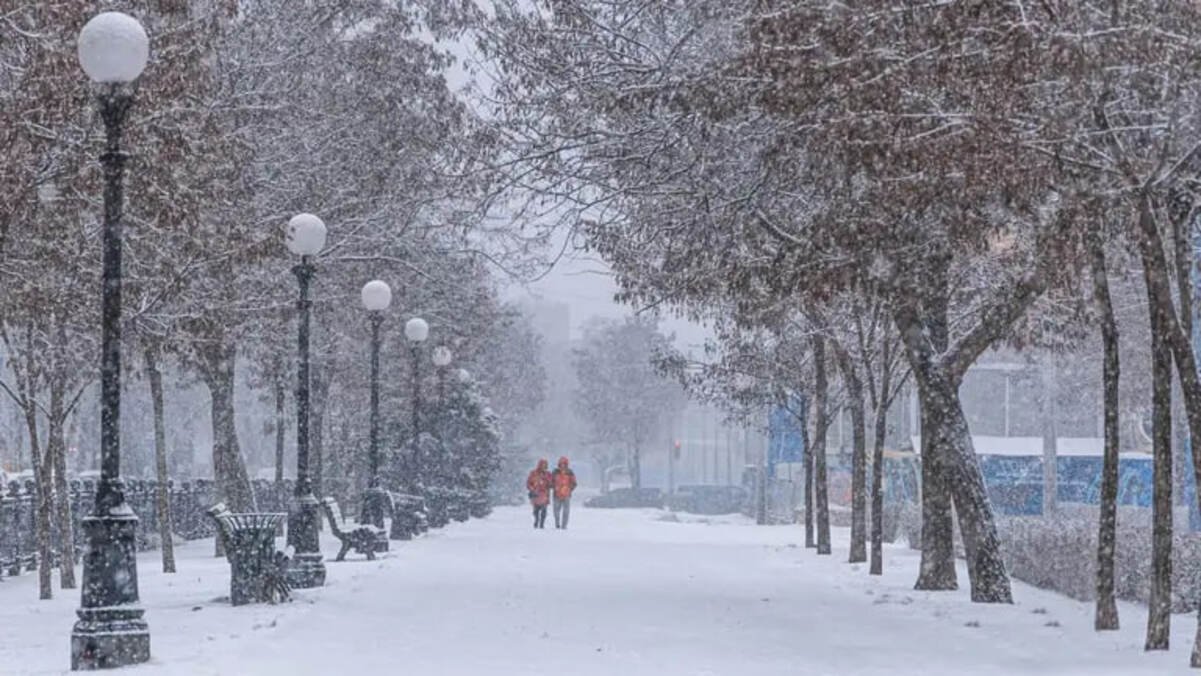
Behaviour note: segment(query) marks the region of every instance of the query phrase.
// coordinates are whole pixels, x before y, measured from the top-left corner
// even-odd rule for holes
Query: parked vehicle
[[[643,488],[639,489],[627,488],[619,488],[589,499],[584,503],[586,507],[607,508],[661,508],[663,504],[663,494],[659,488]]]
[[[667,497],[667,506],[674,511],[711,515],[736,513],[742,510],[743,506],[750,498],[750,492],[742,486],[694,485],[678,486],[676,493]]]

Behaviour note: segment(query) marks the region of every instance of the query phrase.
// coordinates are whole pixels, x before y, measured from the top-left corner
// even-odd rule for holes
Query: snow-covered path
[[[513,508],[397,546],[385,560],[329,562],[329,583],[323,589],[299,593],[291,605],[232,608],[217,598],[227,593],[228,567],[211,557],[211,543],[191,543],[181,548],[180,572],[174,576],[159,574],[154,552],[141,558],[142,594],[152,631],[153,663],[129,671],[138,674],[303,674],[518,675],[541,672],[574,676],[701,675],[838,675],[1111,674],[1123,676],[1185,674],[1194,619],[1174,617],[1174,651],[1150,656],[1140,650],[1145,611],[1123,604],[1124,631],[1100,637],[1091,630],[1091,607],[1018,584],[1013,607],[985,607],[969,603],[966,592],[931,594],[911,591],[917,556],[901,548],[886,550],[886,576],[872,579],[863,567],[846,565],[844,546],[822,559],[803,549],[798,527],[755,527],[740,519],[666,521],[658,511],[575,510],[571,531],[531,530],[525,510]],[[71,591],[50,602],[37,602],[34,575],[0,583],[0,673],[57,673],[66,669],[68,636],[78,595]]]

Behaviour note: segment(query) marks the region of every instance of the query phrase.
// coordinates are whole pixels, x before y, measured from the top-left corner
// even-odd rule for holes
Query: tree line
[[[199,388],[206,396],[212,443],[210,464],[219,498],[236,511],[252,510],[255,502],[238,422],[246,416],[244,387],[257,394],[275,433],[274,475],[281,480],[295,375],[296,287],[284,241],[286,220],[299,211],[318,213],[330,228],[328,246],[315,260],[312,460],[318,486],[324,471],[362,477],[366,440],[368,322],[358,300],[362,283],[382,278],[398,297],[384,325],[383,396],[386,453],[409,453],[408,407],[412,362],[402,331],[405,318],[422,315],[431,325],[431,343],[454,350],[453,368],[471,371],[438,397],[427,350],[420,365],[429,393],[427,420],[443,422],[447,444],[495,449],[501,437],[542,395],[538,340],[529,324],[501,298],[499,273],[522,276],[538,266],[538,232],[496,227],[495,190],[467,152],[493,144],[492,134],[446,79],[454,60],[439,42],[462,28],[462,9],[441,3],[132,0],[104,5],[137,16],[151,37],[151,63],[139,81],[125,140],[129,150],[124,271],[126,388],[145,388],[155,419],[148,437],[125,441],[154,446],[162,512],[166,513],[167,440],[180,432],[167,412],[179,387]],[[23,419],[22,435],[37,486],[41,594],[51,595],[51,548],[73,561],[66,496],[69,471],[89,469],[90,458],[68,458],[65,430],[97,430],[94,407],[99,346],[101,149],[103,132],[75,53],[75,36],[97,7],[73,0],[0,0],[0,145],[7,153],[0,175],[0,329],[5,371],[0,387]],[[473,481],[484,481],[492,465],[458,453]],[[74,586],[72,566],[61,566],[62,586]]]
[[[490,167],[511,192],[543,208],[538,215],[581,233],[614,270],[622,299],[642,311],[670,311],[715,326],[725,381],[732,398],[806,393],[811,408],[812,528],[806,529],[820,553],[829,549],[824,442],[831,382],[837,380],[854,421],[854,558],[865,550],[864,499],[879,500],[880,439],[883,416],[904,380],[916,386],[921,418],[921,556],[917,589],[955,589],[953,513],[961,531],[973,601],[1005,604],[1013,600],[996,525],[960,399],[959,384],[980,355],[996,347],[1065,349],[1093,339],[1100,348],[1094,376],[1102,382],[1105,448],[1097,559],[1097,629],[1118,627],[1112,587],[1119,428],[1120,325],[1114,299],[1139,292],[1150,384],[1154,481],[1153,577],[1146,649],[1168,648],[1173,487],[1172,382],[1181,390],[1176,418],[1194,448],[1201,442],[1201,385],[1191,344],[1198,179],[1201,175],[1201,9],[1194,4],[1096,0],[829,3],[815,0],[709,0],[650,3],[621,0],[495,1],[476,30],[478,50],[497,66],[486,97],[507,152]],[[1197,454],[1185,471],[1201,476]]]

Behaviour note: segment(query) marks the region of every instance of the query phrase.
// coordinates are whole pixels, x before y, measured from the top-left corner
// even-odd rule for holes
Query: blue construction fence
[[[981,454],[977,455],[994,512],[1004,515],[1037,515],[1043,512],[1043,458],[1039,456],[1005,456]],[[1063,456],[1057,458],[1057,500],[1062,503],[1099,504],[1102,458],[1095,456]],[[887,451],[883,472],[886,504],[918,503],[920,492],[920,459],[914,453]],[[1148,456],[1119,458],[1118,505],[1150,508],[1152,495],[1152,461]],[[849,459],[844,455],[830,456],[829,477],[831,500],[838,504],[849,503],[850,469]],[[1195,509],[1196,500],[1189,500]]]
[[[1043,513],[1043,456],[1039,455],[1002,455],[978,454],[978,459],[995,513],[1006,515],[1036,515]],[[769,414],[768,474],[775,479],[777,465],[801,462],[804,445],[801,429],[807,410],[805,397],[797,395],[788,407],[775,407]],[[1056,458],[1057,478],[1057,500],[1062,503],[1099,504],[1103,457],[1099,455],[1063,455]],[[886,501],[893,504],[918,502],[920,477],[920,457],[911,452],[889,451],[886,455],[884,473]],[[1153,489],[1151,456],[1143,454],[1125,454],[1119,458],[1118,505],[1150,508]],[[832,501],[849,500],[850,458],[845,454],[828,456]],[[1184,498],[1190,509],[1190,530],[1201,531],[1201,513],[1198,509],[1190,443],[1186,440],[1184,447]]]
[[[804,439],[801,428],[807,414],[807,401],[803,396],[795,395],[789,407],[774,407],[768,415],[768,435],[767,466],[769,478],[776,478],[776,465],[801,462],[804,449]]]
[[[1001,456],[979,455],[979,461],[994,510],[999,514],[1012,515],[1037,515],[1043,512],[1043,477],[1044,459],[1040,456]],[[1103,458],[1096,456],[1068,456],[1056,458],[1057,487],[1056,496],[1060,503],[1099,504]],[[1152,460],[1148,457],[1121,457],[1119,461],[1118,506],[1150,507],[1152,495]]]

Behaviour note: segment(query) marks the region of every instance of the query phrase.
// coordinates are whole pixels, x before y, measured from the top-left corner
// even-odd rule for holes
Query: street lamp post
[[[429,328],[428,323],[420,317],[414,317],[405,324],[405,335],[410,344],[412,386],[411,391],[412,413],[412,438],[413,442],[412,455],[416,478],[424,477],[424,466],[420,448],[420,410],[421,402],[420,379],[420,345],[428,338]]]
[[[383,531],[386,508],[386,497],[380,485],[379,470],[379,359],[381,338],[380,331],[384,312],[390,305],[392,294],[389,286],[383,281],[375,280],[364,285],[361,292],[362,303],[368,312],[371,327],[370,386],[370,422],[368,460],[369,484],[364,496],[360,522],[369,523],[381,529],[381,536],[376,539],[376,551],[389,551],[389,540]]]
[[[446,387],[446,376],[447,368],[453,359],[453,352],[447,346],[437,346],[432,351],[431,360],[435,367],[437,376],[438,398],[438,406],[436,410],[436,418],[434,422],[438,436],[445,442],[450,420],[447,414]],[[445,483],[449,481],[448,477],[442,476],[442,472],[447,469],[442,465],[443,458],[438,462],[439,481]]]
[[[127,114],[134,100],[130,84],[144,71],[149,54],[147,33],[136,19],[116,11],[97,14],[83,27],[78,38],[78,57],[84,71],[101,89],[97,98],[106,133],[106,147],[100,158],[104,174],[101,388],[101,472],[93,513],[81,521],[87,542],[83,561],[81,603],[71,637],[71,669],[76,670],[115,668],[147,661],[150,655],[150,635],[139,600],[136,561],[137,518],[126,501],[120,474],[121,303],[123,183],[127,155],[121,150],[121,136]]]
[[[300,293],[297,305],[299,312],[298,346],[299,352],[297,395],[297,473],[293,505],[288,517],[287,541],[295,550],[288,573],[288,582],[294,588],[312,588],[324,585],[326,573],[319,542],[320,511],[309,474],[310,422],[310,351],[309,347],[311,311],[310,284],[316,270],[311,259],[325,247],[326,228],[322,220],[311,214],[299,214],[289,221],[287,232],[287,246],[292,253],[301,256],[301,262],[292,269],[299,282]]]
[[[445,380],[446,370],[453,358],[453,353],[448,347],[440,346],[433,350],[432,355],[432,360],[437,369],[438,383],[439,391],[438,393],[440,405],[445,405]]]

